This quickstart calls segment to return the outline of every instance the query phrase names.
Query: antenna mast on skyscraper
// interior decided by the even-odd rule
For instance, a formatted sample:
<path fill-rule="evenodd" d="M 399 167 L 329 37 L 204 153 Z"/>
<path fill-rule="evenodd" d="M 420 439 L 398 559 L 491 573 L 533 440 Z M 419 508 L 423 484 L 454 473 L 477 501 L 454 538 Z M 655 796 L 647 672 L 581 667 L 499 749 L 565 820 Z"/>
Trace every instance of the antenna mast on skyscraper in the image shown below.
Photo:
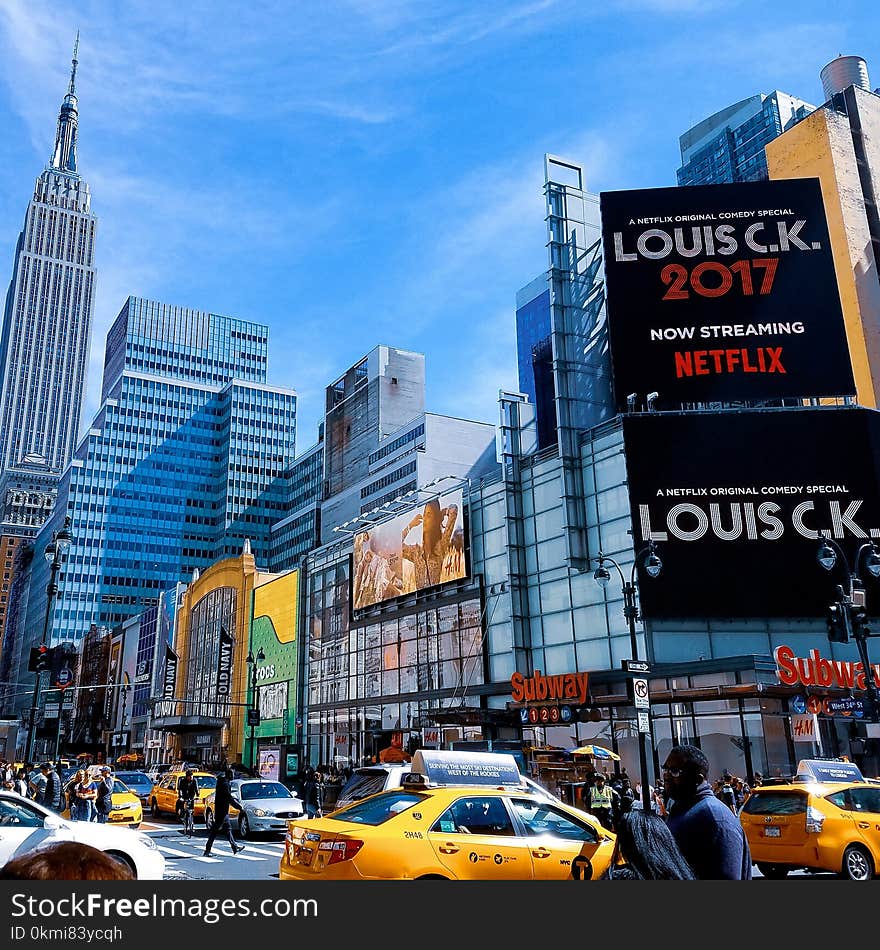
<path fill-rule="evenodd" d="M 71 76 L 69 86 L 68 95 L 75 95 L 75 86 L 76 70 L 78 63 L 77 57 L 80 34 L 78 29 L 76 36 L 72 59 L 72 65 Z"/>

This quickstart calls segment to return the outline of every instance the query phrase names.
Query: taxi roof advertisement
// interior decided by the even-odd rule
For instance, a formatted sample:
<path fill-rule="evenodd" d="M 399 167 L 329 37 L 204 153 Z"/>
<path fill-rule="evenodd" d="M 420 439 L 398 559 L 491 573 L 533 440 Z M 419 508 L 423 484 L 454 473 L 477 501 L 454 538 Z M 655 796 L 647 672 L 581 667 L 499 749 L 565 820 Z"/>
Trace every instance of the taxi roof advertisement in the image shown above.
<path fill-rule="evenodd" d="M 657 579 L 642 575 L 639 590 L 642 613 L 649 618 L 680 617 L 823 617 L 838 583 L 848 584 L 846 566 L 840 561 L 830 573 L 818 565 L 819 533 L 828 534 L 842 547 L 852 565 L 861 546 L 880 536 L 880 492 L 878 488 L 880 421 L 875 413 L 865 409 L 832 407 L 711 413 L 643 413 L 624 416 L 623 424 L 635 550 L 654 540 L 663 568 Z M 869 613 L 880 611 L 880 580 L 874 580 L 862 564 Z"/>
<path fill-rule="evenodd" d="M 628 394 L 658 392 L 658 408 L 677 408 L 681 403 L 802 396 L 809 397 L 851 395 L 855 390 L 819 179 L 804 179 L 604 192 L 600 197 L 610 341 L 617 407 L 623 411 Z"/>

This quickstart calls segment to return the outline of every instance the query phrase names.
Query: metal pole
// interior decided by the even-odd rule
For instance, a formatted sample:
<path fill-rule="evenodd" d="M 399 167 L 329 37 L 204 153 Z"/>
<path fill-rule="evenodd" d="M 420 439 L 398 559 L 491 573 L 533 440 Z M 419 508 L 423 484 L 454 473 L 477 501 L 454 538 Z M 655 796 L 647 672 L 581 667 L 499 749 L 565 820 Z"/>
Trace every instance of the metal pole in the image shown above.
<path fill-rule="evenodd" d="M 255 727 L 253 723 L 253 719 L 251 719 L 250 728 L 250 749 L 251 771 L 254 772 L 256 765 L 255 732 Z M 256 659 L 251 667 L 251 704 L 249 709 L 255 709 L 256 691 Z"/>
<path fill-rule="evenodd" d="M 56 551 L 50 566 L 50 579 L 46 589 L 47 601 L 44 619 L 42 643 L 48 647 L 49 626 L 52 606 L 57 587 L 55 580 L 57 572 L 60 566 L 60 561 Z M 36 672 L 35 682 L 29 718 L 29 725 L 28 736 L 25 753 L 25 763 L 29 763 L 32 759 L 35 736 L 35 721 L 40 695 L 42 672 Z"/>
<path fill-rule="evenodd" d="M 629 623 L 632 657 L 635 662 L 639 660 L 637 636 L 635 623 L 637 615 L 637 609 L 635 603 L 635 584 L 631 582 L 624 585 L 624 599 L 625 603 L 624 610 Z M 648 733 L 639 731 L 639 755 L 641 782 L 641 790 L 642 808 L 646 813 L 651 809 L 651 801 L 648 777 L 647 756 L 647 743 Z"/>

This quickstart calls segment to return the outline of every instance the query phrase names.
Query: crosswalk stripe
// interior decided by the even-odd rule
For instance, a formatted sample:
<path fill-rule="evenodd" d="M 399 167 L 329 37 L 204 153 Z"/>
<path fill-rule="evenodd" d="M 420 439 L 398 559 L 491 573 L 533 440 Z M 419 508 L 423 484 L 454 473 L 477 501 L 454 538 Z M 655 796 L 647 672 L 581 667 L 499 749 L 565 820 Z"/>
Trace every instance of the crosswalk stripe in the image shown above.
<path fill-rule="evenodd" d="M 223 859 L 207 856 L 202 855 L 200 856 L 193 856 L 193 860 L 198 861 L 204 863 L 220 863 Z"/>
<path fill-rule="evenodd" d="M 188 852 L 182 851 L 163 845 L 157 845 L 159 851 L 167 855 L 174 857 L 188 857 L 192 856 Z"/>
<path fill-rule="evenodd" d="M 276 857 L 283 849 L 283 845 L 279 851 L 269 850 L 263 846 L 257 847 L 249 843 L 245 846 L 248 852 Z"/>
<path fill-rule="evenodd" d="M 212 848 L 225 857 L 232 857 L 234 856 L 231 850 L 219 847 L 215 844 Z M 238 859 L 248 861 L 262 861 L 263 859 L 259 857 L 239 854 L 240 855 L 235 855 Z"/>

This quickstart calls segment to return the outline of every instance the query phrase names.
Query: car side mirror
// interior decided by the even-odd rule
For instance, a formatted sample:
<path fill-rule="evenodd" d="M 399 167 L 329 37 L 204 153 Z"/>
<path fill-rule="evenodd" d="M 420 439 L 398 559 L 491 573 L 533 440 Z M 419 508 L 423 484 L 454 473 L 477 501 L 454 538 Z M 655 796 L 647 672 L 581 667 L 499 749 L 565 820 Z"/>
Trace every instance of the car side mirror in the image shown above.
<path fill-rule="evenodd" d="M 45 815 L 44 822 L 44 828 L 46 829 L 53 830 L 65 827 L 65 821 L 55 814 Z"/>

